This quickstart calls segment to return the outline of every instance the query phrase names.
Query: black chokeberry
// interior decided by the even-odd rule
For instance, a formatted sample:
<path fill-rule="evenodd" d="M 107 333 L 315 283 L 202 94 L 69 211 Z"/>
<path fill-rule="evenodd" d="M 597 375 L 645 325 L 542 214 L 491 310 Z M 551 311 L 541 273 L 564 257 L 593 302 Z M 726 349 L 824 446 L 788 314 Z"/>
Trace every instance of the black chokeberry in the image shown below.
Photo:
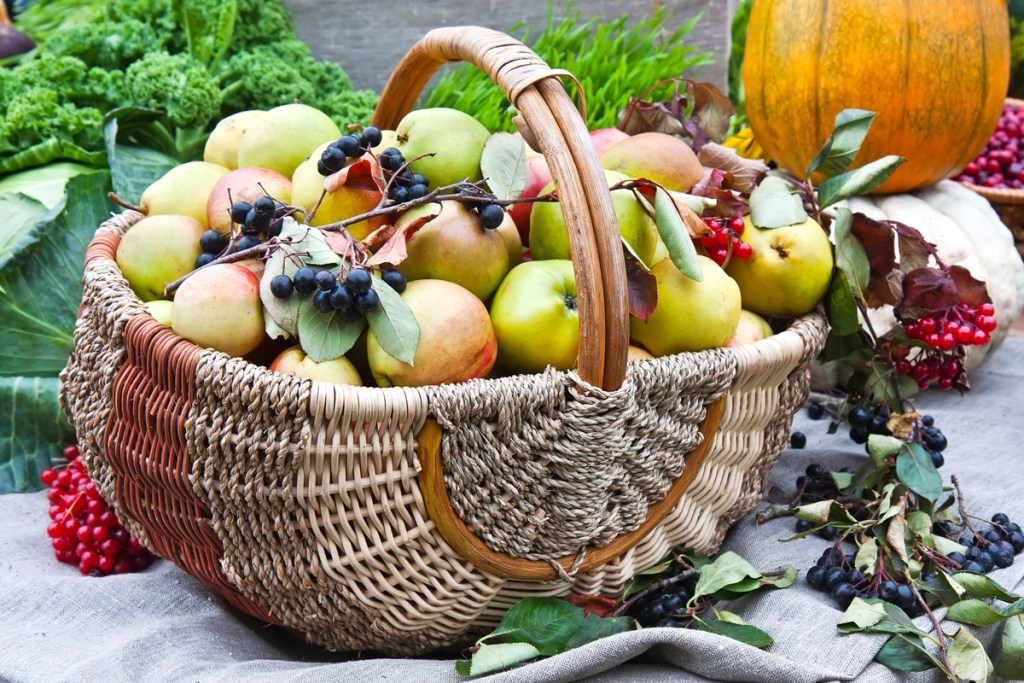
<path fill-rule="evenodd" d="M 272 216 L 276 208 L 276 202 L 269 196 L 265 195 L 258 198 L 253 204 L 253 209 L 258 213 L 268 216 Z"/>
<path fill-rule="evenodd" d="M 948 444 L 947 438 L 943 434 L 939 433 L 926 439 L 925 445 L 929 450 L 933 450 L 939 452 L 945 450 Z"/>
<path fill-rule="evenodd" d="M 1004 568 L 1011 566 L 1014 561 L 1014 555 L 1012 551 L 1008 551 L 1000 546 L 994 550 L 990 551 L 995 567 Z"/>
<path fill-rule="evenodd" d="M 337 284 L 330 292 L 330 301 L 333 308 L 337 310 L 351 308 L 355 302 L 355 298 L 349 288 L 343 285 Z"/>
<path fill-rule="evenodd" d="M 847 574 L 847 581 L 855 586 L 863 581 L 864 577 L 863 573 L 859 570 L 855 569 L 851 569 Z"/>
<path fill-rule="evenodd" d="M 871 418 L 869 426 L 869 432 L 872 434 L 878 434 L 891 435 L 891 433 L 887 427 L 887 418 L 880 415 L 876 415 Z"/>
<path fill-rule="evenodd" d="M 404 203 L 410 199 L 409 189 L 403 186 L 398 185 L 396 186 L 392 186 L 390 193 L 390 197 L 392 201 L 398 204 Z"/>
<path fill-rule="evenodd" d="M 231 208 L 231 218 L 234 223 L 239 224 L 243 224 L 249 211 L 252 209 L 252 205 L 248 202 L 240 201 L 234 203 Z"/>
<path fill-rule="evenodd" d="M 795 449 L 801 449 L 805 447 L 807 442 L 806 436 L 801 432 L 792 432 L 790 440 L 790 446 Z"/>
<path fill-rule="evenodd" d="M 334 310 L 331 305 L 329 292 L 322 290 L 313 295 L 313 305 L 320 313 L 329 313 Z"/>
<path fill-rule="evenodd" d="M 831 593 L 833 597 L 844 611 L 849 607 L 853 600 L 858 595 L 856 590 L 851 584 L 843 582 L 836 585 L 832 588 Z"/>
<path fill-rule="evenodd" d="M 316 287 L 316 271 L 308 267 L 301 267 L 296 272 L 293 278 L 295 289 L 301 293 L 307 293 L 313 291 Z"/>
<path fill-rule="evenodd" d="M 912 590 L 908 584 L 899 584 L 897 590 L 897 595 L 895 599 L 895 604 L 905 610 L 909 609 L 917 601 Z"/>
<path fill-rule="evenodd" d="M 257 246 L 262 243 L 259 237 L 255 235 L 245 235 L 237 241 L 236 250 L 239 251 L 244 251 Z"/>
<path fill-rule="evenodd" d="M 869 434 L 867 429 L 863 426 L 855 426 L 850 429 L 849 434 L 851 440 L 858 444 L 863 444 L 867 442 Z"/>
<path fill-rule="evenodd" d="M 921 418 L 921 424 L 927 427 L 930 427 L 934 425 L 934 417 L 930 415 L 923 415 Z"/>
<path fill-rule="evenodd" d="M 889 580 L 885 580 L 880 584 L 878 596 L 882 599 L 891 602 L 895 601 L 898 595 L 898 585 L 895 581 Z"/>
<path fill-rule="evenodd" d="M 346 279 L 346 283 L 349 288 L 357 296 L 364 293 L 369 290 L 372 282 L 371 274 L 366 270 L 361 268 L 355 268 L 348 272 Z"/>
<path fill-rule="evenodd" d="M 825 578 L 825 586 L 829 589 L 831 589 L 835 586 L 846 581 L 846 572 L 842 569 L 838 567 L 834 567 L 826 571 Z"/>
<path fill-rule="evenodd" d="M 956 551 L 951 553 L 947 556 L 949 560 L 954 562 L 961 567 L 966 564 L 967 560 L 963 553 Z"/>
<path fill-rule="evenodd" d="M 487 229 L 495 229 L 500 227 L 505 217 L 505 212 L 503 208 L 496 204 L 486 204 L 480 207 L 479 213 L 482 226 Z"/>
<path fill-rule="evenodd" d="M 246 227 L 256 232 L 262 232 L 268 228 L 272 219 L 272 213 L 263 213 L 258 211 L 255 206 L 247 214 L 245 222 Z"/>
<path fill-rule="evenodd" d="M 361 152 L 360 143 L 360 139 L 351 135 L 344 135 L 335 144 L 346 157 L 353 157 L 358 156 Z"/>
<path fill-rule="evenodd" d="M 993 515 L 991 519 L 992 523 L 1001 526 L 1005 527 L 1009 525 L 1009 520 L 1008 516 L 1004 513 L 1000 512 Z"/>
<path fill-rule="evenodd" d="M 806 578 L 807 582 L 813 587 L 820 590 L 824 587 L 825 581 L 826 569 L 821 566 L 816 566 L 811 568 L 807 571 Z"/>
<path fill-rule="evenodd" d="M 1024 534 L 1020 531 L 1012 531 L 1007 538 L 1008 542 L 1013 546 L 1015 553 L 1021 553 L 1024 549 Z"/>
<path fill-rule="evenodd" d="M 326 166 L 322 160 L 317 160 L 317 169 L 318 173 L 322 176 L 330 176 L 333 172 Z"/>
<path fill-rule="evenodd" d="M 196 260 L 195 264 L 195 268 L 200 268 L 207 265 L 216 259 L 216 254 L 208 252 L 203 252 Z"/>
<path fill-rule="evenodd" d="M 830 541 L 835 540 L 838 534 L 838 530 L 835 526 L 828 525 L 818 530 L 817 535 L 822 539 Z"/>
<path fill-rule="evenodd" d="M 388 171 L 397 171 L 406 162 L 400 151 L 397 148 L 391 147 L 382 151 L 379 156 L 379 162 L 382 168 Z"/>
<path fill-rule="evenodd" d="M 400 294 L 405 290 L 407 283 L 405 276 L 399 270 L 386 270 L 381 275 L 382 280 L 393 289 Z"/>
<path fill-rule="evenodd" d="M 820 402 L 810 402 L 807 406 L 806 412 L 809 418 L 813 420 L 818 420 L 825 416 L 825 408 Z"/>
<path fill-rule="evenodd" d="M 347 307 L 349 308 L 336 309 L 336 313 L 337 319 L 341 322 L 354 322 L 361 319 L 363 315 L 353 307 Z"/>
<path fill-rule="evenodd" d="M 367 147 L 374 147 L 382 143 L 382 134 L 379 128 L 375 126 L 367 126 L 362 130 L 361 139 L 362 146 Z"/>
<path fill-rule="evenodd" d="M 321 175 L 328 175 L 338 171 L 345 166 L 346 160 L 345 154 L 337 147 L 332 145 L 325 149 L 321 156 L 320 162 L 328 172 Z"/>
<path fill-rule="evenodd" d="M 365 314 L 375 311 L 380 305 L 380 301 L 379 296 L 375 290 L 369 289 L 356 297 L 355 306 L 356 310 Z"/>
<path fill-rule="evenodd" d="M 796 529 L 797 533 L 804 533 L 809 531 L 814 528 L 813 523 L 807 520 L 797 520 L 796 525 Z"/>
<path fill-rule="evenodd" d="M 986 551 L 981 551 L 973 560 L 982 567 L 985 572 L 993 571 L 992 570 L 995 566 L 994 559 L 990 552 Z"/>
<path fill-rule="evenodd" d="M 851 409 L 848 415 L 848 421 L 851 426 L 867 426 L 872 416 L 870 411 L 866 406 L 858 405 Z"/>
<path fill-rule="evenodd" d="M 429 186 L 429 182 L 426 176 L 418 173 L 414 173 L 412 177 L 412 184 L 421 184 L 425 186 Z"/>
<path fill-rule="evenodd" d="M 223 235 L 216 230 L 207 230 L 201 235 L 199 244 L 202 251 L 215 254 L 220 252 L 225 246 L 225 239 Z"/>
<path fill-rule="evenodd" d="M 821 464 L 813 463 L 808 465 L 805 471 L 806 477 L 814 479 L 823 477 L 827 474 L 827 470 Z"/>
<path fill-rule="evenodd" d="M 280 274 L 275 276 L 271 279 L 270 286 L 271 293 L 277 298 L 286 299 L 292 295 L 294 288 L 293 280 L 287 274 Z"/>
<path fill-rule="evenodd" d="M 1002 535 L 999 531 L 994 528 L 990 528 L 992 529 L 988 529 L 981 534 L 983 538 L 984 538 L 991 543 L 997 544 L 1003 539 Z"/>
<path fill-rule="evenodd" d="M 967 571 L 977 573 L 985 573 L 985 571 L 981 565 L 975 561 L 970 560 L 961 567 L 962 571 Z"/>
<path fill-rule="evenodd" d="M 410 199 L 417 199 L 422 197 L 426 195 L 428 191 L 426 185 L 415 183 L 408 187 Z"/>
<path fill-rule="evenodd" d="M 337 283 L 337 281 L 334 274 L 326 270 L 316 272 L 315 279 L 316 286 L 322 291 L 328 292 L 332 291 Z"/>
<path fill-rule="evenodd" d="M 936 469 L 941 468 L 944 464 L 944 457 L 942 453 L 938 451 L 933 450 L 929 452 L 933 464 Z"/>

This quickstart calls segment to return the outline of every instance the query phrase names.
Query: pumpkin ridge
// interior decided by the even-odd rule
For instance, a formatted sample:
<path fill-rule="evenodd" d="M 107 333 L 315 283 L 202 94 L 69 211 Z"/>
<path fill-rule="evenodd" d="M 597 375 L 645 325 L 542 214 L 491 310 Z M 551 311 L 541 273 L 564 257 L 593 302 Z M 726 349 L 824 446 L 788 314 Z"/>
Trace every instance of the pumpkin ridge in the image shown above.
<path fill-rule="evenodd" d="M 822 126 L 821 103 L 822 97 L 821 66 L 825 56 L 824 50 L 828 46 L 825 37 L 827 33 L 827 22 L 829 14 L 830 0 L 822 0 L 821 7 L 821 12 L 818 23 L 819 27 L 817 34 L 818 39 L 814 69 L 814 93 L 813 134 L 818 145 L 823 145 L 827 139 Z"/>
<path fill-rule="evenodd" d="M 956 161 L 945 169 L 940 179 L 947 178 L 960 170 L 975 157 L 980 150 L 975 151 L 976 145 L 973 139 L 965 137 L 960 153 L 956 156 Z M 984 103 L 987 99 L 989 91 L 989 68 L 982 69 L 980 105 L 975 110 L 973 122 L 970 129 L 976 131 L 981 124 L 985 113 Z M 979 49 L 983 64 L 987 64 L 988 58 L 986 49 L 987 27 L 986 22 L 982 22 L 978 32 L 980 44 Z M 980 4 L 981 0 L 975 0 L 975 6 L 979 13 L 984 12 Z"/>

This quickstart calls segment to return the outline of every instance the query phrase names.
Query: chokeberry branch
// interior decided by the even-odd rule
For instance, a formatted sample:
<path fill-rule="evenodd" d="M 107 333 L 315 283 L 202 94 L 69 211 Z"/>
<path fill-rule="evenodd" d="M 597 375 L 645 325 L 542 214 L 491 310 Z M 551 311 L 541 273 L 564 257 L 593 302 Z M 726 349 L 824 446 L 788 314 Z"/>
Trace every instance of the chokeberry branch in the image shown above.
<path fill-rule="evenodd" d="M 697 570 L 690 568 L 682 571 L 674 576 L 659 580 L 652 583 L 623 602 L 612 614 L 613 617 L 622 616 L 630 607 L 643 598 L 653 593 L 660 592 L 665 588 L 681 582 L 697 574 Z"/>
<path fill-rule="evenodd" d="M 307 213 L 303 222 L 304 225 L 309 226 L 311 222 L 314 218 L 322 203 L 326 196 L 327 192 L 326 190 L 322 190 L 320 195 L 311 210 Z"/>
<path fill-rule="evenodd" d="M 905 571 L 904 577 L 917 602 L 928 616 L 934 627 L 936 635 L 939 653 L 942 659 L 942 663 L 946 673 L 951 675 L 952 667 L 948 658 L 948 647 L 944 632 L 938 619 L 921 594 L 909 573 L 909 571 Z"/>
<path fill-rule="evenodd" d="M 264 255 L 277 246 L 278 241 L 274 237 L 271 241 L 265 242 L 244 250 L 229 253 L 214 260 L 209 263 L 186 274 L 174 281 L 167 284 L 164 290 L 164 297 L 168 296 L 176 291 L 186 280 L 197 272 L 215 265 L 232 263 L 255 257 Z"/>

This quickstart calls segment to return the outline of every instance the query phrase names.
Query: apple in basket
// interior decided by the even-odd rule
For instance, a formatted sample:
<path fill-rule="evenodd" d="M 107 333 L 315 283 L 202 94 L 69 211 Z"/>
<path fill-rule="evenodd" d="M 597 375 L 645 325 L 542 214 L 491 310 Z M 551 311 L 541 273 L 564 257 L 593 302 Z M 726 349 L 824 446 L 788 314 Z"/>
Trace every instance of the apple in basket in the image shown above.
<path fill-rule="evenodd" d="M 137 223 L 122 238 L 116 251 L 116 263 L 132 289 L 144 302 L 164 298 L 165 285 L 191 272 L 200 253 L 200 238 L 204 231 L 203 225 L 193 217 L 174 215 L 161 215 L 144 218 Z"/>
<path fill-rule="evenodd" d="M 212 265 L 198 270 L 185 281 L 175 294 L 171 315 L 173 332 L 201 346 L 208 347 L 236 356 L 244 356 L 258 347 L 265 337 L 263 307 L 259 292 L 260 282 L 251 271 L 242 266 L 228 263 Z"/>
<path fill-rule="evenodd" d="M 346 357 L 342 356 L 330 361 L 316 362 L 305 353 L 300 346 L 296 345 L 282 351 L 268 367 L 271 371 L 332 383 L 358 386 L 362 386 L 362 381 L 358 371 L 352 363 Z"/>

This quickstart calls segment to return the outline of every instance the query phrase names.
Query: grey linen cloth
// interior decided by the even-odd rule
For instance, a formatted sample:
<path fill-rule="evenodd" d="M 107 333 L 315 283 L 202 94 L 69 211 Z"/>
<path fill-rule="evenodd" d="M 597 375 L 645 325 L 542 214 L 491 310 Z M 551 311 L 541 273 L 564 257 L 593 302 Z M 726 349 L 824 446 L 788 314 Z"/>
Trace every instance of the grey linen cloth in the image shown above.
<path fill-rule="evenodd" d="M 0 681 L 15 683 L 101 681 L 245 682 L 459 681 L 451 659 L 389 659 L 327 653 L 230 610 L 214 593 L 168 562 L 160 561 L 144 573 L 101 578 L 82 577 L 75 568 L 55 562 L 46 533 L 48 503 L 43 493 L 0 496 Z M 777 519 L 758 527 L 748 515 L 731 531 L 723 548 L 738 552 L 762 570 L 793 563 L 802 573 L 795 587 L 734 601 L 730 608 L 772 635 L 776 643 L 764 652 L 716 635 L 688 630 L 650 629 L 620 635 L 480 680 L 508 682 L 557 681 L 645 682 L 680 681 L 941 681 L 934 673 L 900 675 L 872 662 L 885 637 L 869 635 L 838 636 L 835 626 L 840 613 L 828 595 L 811 590 L 802 577 L 828 544 L 817 537 L 783 544 L 778 540 L 793 535 L 793 519 Z M 959 474 L 971 512 L 986 519 L 999 510 L 1024 523 L 1024 419 L 1024 338 L 1011 338 L 972 379 L 975 390 L 964 396 L 932 391 L 919 399 L 919 407 L 932 414 L 950 442 L 942 474 Z M 771 474 L 771 484 L 787 491 L 809 462 L 820 462 L 832 469 L 862 463 L 865 451 L 842 432 L 828 436 L 826 421 L 813 422 L 801 411 L 793 427 L 809 436 L 806 450 L 789 450 Z M 1008 588 L 1024 589 L 1024 555 L 1013 566 L 990 575 Z M 998 651 L 997 630 L 973 629 L 993 655 Z"/>

